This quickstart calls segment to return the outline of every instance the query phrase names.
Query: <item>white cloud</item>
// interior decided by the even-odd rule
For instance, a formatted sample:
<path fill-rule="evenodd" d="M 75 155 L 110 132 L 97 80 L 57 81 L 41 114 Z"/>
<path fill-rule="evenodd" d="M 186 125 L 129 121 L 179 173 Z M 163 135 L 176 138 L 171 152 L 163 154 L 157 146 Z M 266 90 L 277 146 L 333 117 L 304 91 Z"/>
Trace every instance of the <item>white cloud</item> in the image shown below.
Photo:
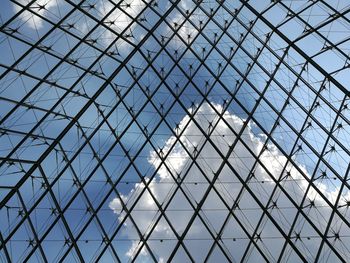
<path fill-rule="evenodd" d="M 137 17 L 146 8 L 146 4 L 150 0 L 130 0 L 123 2 L 120 8 L 114 8 L 114 6 L 111 2 L 99 1 L 96 8 L 97 8 L 99 19 L 103 18 L 113 9 L 115 10 L 103 21 L 108 28 L 100 26 L 97 32 L 99 43 L 106 47 L 114 41 L 119 51 L 125 56 L 130 52 L 132 47 L 129 43 L 122 38 L 115 42 L 116 38 L 119 38 L 118 34 L 123 33 L 124 38 L 126 37 L 131 43 L 137 43 L 144 38 L 145 31 L 135 30 L 138 24 L 137 22 L 133 22 L 133 18 Z M 191 42 L 199 32 L 192 26 L 190 22 L 186 21 L 181 27 L 175 28 L 178 29 L 177 34 L 183 38 L 187 42 Z M 176 8 L 169 16 L 168 20 L 172 27 L 173 27 L 175 23 L 179 26 L 184 22 L 185 18 Z M 77 28 L 84 34 L 88 33 L 93 24 L 89 25 L 90 20 L 87 21 L 83 20 L 77 24 Z M 182 0 L 177 8 L 181 8 L 184 12 L 193 8 L 193 2 L 186 0 Z M 168 26 L 163 25 L 163 27 L 159 32 L 165 36 L 169 36 L 173 34 L 173 29 Z M 170 42 L 173 47 L 176 48 L 183 46 L 182 41 L 175 37 Z M 170 8 L 171 4 L 167 4 L 167 8 Z M 192 18 L 193 22 L 198 19 Z M 140 18 L 144 18 L 142 14 Z"/>
<path fill-rule="evenodd" d="M 43 19 L 36 15 L 35 14 L 38 14 L 44 17 L 46 16 L 50 9 L 51 9 L 57 6 L 59 0 L 37 0 L 30 6 L 34 13 L 34 14 L 32 12 L 28 11 L 27 10 L 21 13 L 20 18 L 25 22 L 27 26 L 33 29 L 39 29 L 43 27 L 44 21 Z M 24 6 L 25 6 L 32 1 L 30 0 L 17 0 L 18 3 Z M 18 5 L 14 3 L 13 5 L 15 12 L 18 12 L 22 10 L 22 6 Z"/>
<path fill-rule="evenodd" d="M 116 32 L 118 34 L 123 32 L 127 27 L 128 29 L 124 34 L 124 36 L 130 35 L 134 36 L 128 38 L 132 43 L 138 36 L 133 35 L 133 31 L 137 23 L 133 22 L 133 18 L 137 17 L 141 13 L 145 7 L 147 1 L 137 0 L 130 0 L 123 3 L 121 8 L 115 8 L 113 12 L 105 19 L 105 24 L 107 24 L 109 28 Z M 107 46 L 111 44 L 115 39 L 118 36 L 110 30 L 106 30 L 102 33 L 101 38 L 103 40 L 103 44 Z M 101 18 L 105 17 L 110 10 L 115 6 L 109 2 L 103 2 L 103 1 L 99 3 L 98 8 Z M 122 49 L 128 46 L 124 40 L 119 43 L 118 48 Z"/>
<path fill-rule="evenodd" d="M 188 171 L 183 186 L 184 191 L 189 195 L 194 206 L 201 200 L 205 191 L 209 185 L 204 177 L 195 165 L 190 168 L 191 158 L 175 137 L 171 135 L 163 149 L 157 151 L 165 155 L 169 154 L 164 165 L 154 151 L 150 153 L 149 162 L 156 169 L 160 166 L 156 178 L 151 181 L 149 185 L 150 192 L 145 191 L 131 214 L 136 222 L 137 226 L 144 235 L 148 234 L 156 219 L 161 214 L 157 212 L 157 206 L 151 196 L 150 191 L 163 207 L 168 203 L 168 198 L 176 190 L 176 184 L 170 173 L 177 174 L 181 177 Z M 204 145 L 203 149 L 197 159 L 198 165 L 203 169 L 210 180 L 221 165 L 222 161 L 219 155 L 209 143 L 205 141 L 205 137 L 191 119 L 187 115 L 180 123 L 178 132 L 184 130 L 180 140 L 191 154 Z M 234 141 L 236 136 L 223 121 L 218 119 L 217 115 L 208 104 L 204 104 L 195 115 L 195 119 L 204 130 L 209 131 L 211 123 L 219 122 L 212 134 L 211 138 L 225 156 L 229 152 L 229 147 Z M 166 214 L 180 236 L 191 217 L 193 210 L 181 191 L 177 191 L 167 210 Z M 246 190 L 240 198 L 239 205 L 240 209 L 234 213 L 249 233 L 253 232 L 262 213 L 258 205 Z M 202 208 L 201 216 L 210 223 L 213 232 L 219 231 L 227 214 L 226 208 L 215 192 L 211 191 Z M 228 205 L 232 207 L 242 186 L 237 177 L 226 164 L 214 185 Z M 239 253 L 234 253 L 234 250 L 244 251 L 246 244 L 243 240 L 248 241 L 243 229 L 239 226 L 235 219 L 231 218 L 222 235 L 225 245 L 231 253 L 234 260 L 239 261 Z M 201 262 L 205 249 L 212 243 L 203 239 L 211 238 L 197 217 L 186 237 L 193 257 Z M 271 261 L 276 260 L 284 240 L 278 231 L 269 220 L 265 218 L 262 225 L 259 229 L 263 238 L 267 238 L 260 244 L 263 251 L 271 250 L 271 256 L 266 252 Z M 270 211 L 277 223 L 281 226 L 283 230 L 288 231 L 297 210 L 290 201 L 281 191 L 277 191 L 273 199 L 277 203 L 278 209 Z M 317 208 L 310 208 L 304 209 L 313 222 L 323 231 L 330 214 L 331 210 L 326 203 L 315 190 L 310 190 L 307 195 L 308 201 L 303 204 L 308 205 L 309 201 L 314 201 Z M 229 159 L 230 163 L 244 181 L 254 166 L 254 158 L 239 140 Z M 165 219 L 161 218 L 150 238 L 175 240 L 162 245 L 151 247 L 152 251 L 162 260 L 166 260 L 170 254 L 176 238 Z M 263 204 L 266 204 L 274 186 L 270 176 L 259 164 L 254 170 L 255 179 L 250 180 L 249 186 Z M 289 163 L 286 170 L 290 172 L 290 180 L 285 180 L 284 187 L 295 201 L 299 204 L 307 188 L 308 184 L 297 168 Z M 261 154 L 260 159 L 274 177 L 279 179 L 282 169 L 288 160 L 273 145 L 269 144 L 267 149 Z M 263 147 L 263 136 L 257 136 L 253 134 L 250 122 L 241 137 L 251 151 L 258 155 Z M 311 259 L 316 255 L 319 238 L 306 247 L 304 242 L 295 243 L 307 259 Z M 126 196 L 121 197 L 129 209 L 145 187 L 141 183 L 135 185 L 134 189 Z M 243 126 L 244 120 L 226 111 L 224 117 L 228 124 L 238 133 Z M 300 231 L 302 237 L 312 236 L 317 234 L 305 220 L 300 220 L 296 226 L 296 231 Z M 326 184 L 319 182 L 318 187 L 327 198 L 333 202 L 338 194 L 338 189 L 329 190 Z M 119 222 L 126 216 L 122 211 L 120 201 L 116 198 L 110 202 L 110 207 L 118 216 Z M 124 233 L 130 238 L 139 238 L 128 233 L 134 233 L 131 221 L 126 219 Z M 135 240 L 126 255 L 132 256 L 141 244 Z M 309 176 L 304 166 L 298 165 L 305 175 Z M 214 105 L 219 113 L 224 109 L 219 105 Z M 233 244 L 232 237 L 242 241 Z M 259 259 L 252 253 L 252 261 Z M 343 204 L 349 196 L 341 198 Z M 197 239 L 201 240 L 194 243 L 190 239 Z M 140 254 L 147 255 L 146 249 Z M 175 142 L 175 148 L 170 148 Z M 289 260 L 293 260 L 292 254 Z"/>
<path fill-rule="evenodd" d="M 169 37 L 173 34 L 176 29 L 177 31 L 177 35 L 181 37 L 186 43 L 192 42 L 199 32 L 189 21 L 190 20 L 193 22 L 198 21 L 198 17 L 193 17 L 197 15 L 195 13 L 190 17 L 186 20 L 185 16 L 177 9 L 181 9 L 184 13 L 193 11 L 194 5 L 193 1 L 183 0 L 178 6 L 171 14 L 167 19 L 171 26 L 172 27 L 166 26 L 165 34 Z M 179 38 L 175 37 L 170 42 L 173 47 L 176 48 L 183 46 L 183 42 Z M 172 5 L 168 4 L 168 8 Z"/>
<path fill-rule="evenodd" d="M 112 30 L 118 33 L 122 32 L 127 28 L 129 29 L 123 35 L 133 35 L 128 39 L 132 42 L 136 43 L 144 37 L 142 34 L 138 34 L 133 32 L 138 23 L 133 23 L 132 18 L 138 16 L 146 6 L 146 4 L 149 0 L 145 1 L 139 0 L 130 0 L 123 4 L 123 6 L 128 5 L 128 7 L 124 7 L 122 12 L 118 7 L 108 17 L 105 21 Z M 178 30 L 177 34 L 182 37 L 186 41 L 192 41 L 199 32 L 192 26 L 190 22 L 186 21 L 181 27 L 177 28 Z M 168 21 L 173 25 L 175 24 L 180 25 L 184 22 L 185 18 L 176 8 L 175 11 L 169 16 Z M 105 30 L 102 34 L 101 37 L 103 44 L 107 46 L 114 41 L 117 36 L 109 30 Z M 101 18 L 105 16 L 114 6 L 110 3 L 100 2 L 98 8 Z M 177 8 L 181 8 L 184 12 L 194 7 L 192 1 L 182 0 Z M 119 42 L 118 43 L 118 48 L 125 52 L 131 47 L 124 40 Z M 165 35 L 173 34 L 172 30 L 167 26 L 165 26 L 162 33 Z M 183 45 L 179 42 L 177 42 L 173 39 L 170 43 L 175 47 Z M 131 17 L 128 16 L 123 11 L 126 11 Z M 169 3 L 167 7 L 168 9 L 171 5 Z M 191 19 L 195 21 L 197 19 Z"/>

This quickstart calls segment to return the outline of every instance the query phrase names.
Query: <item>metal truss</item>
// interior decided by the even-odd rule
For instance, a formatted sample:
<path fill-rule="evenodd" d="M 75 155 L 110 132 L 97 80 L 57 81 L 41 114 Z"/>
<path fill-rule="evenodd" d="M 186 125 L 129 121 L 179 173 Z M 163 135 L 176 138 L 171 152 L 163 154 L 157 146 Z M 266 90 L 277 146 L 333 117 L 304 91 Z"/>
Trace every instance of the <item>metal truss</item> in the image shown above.
<path fill-rule="evenodd" d="M 350 137 L 349 81 L 350 5 L 346 0 L 327 1 L 323 0 L 276 1 L 260 0 L 170 0 L 5 0 L 0 3 L 0 230 L 0 262 L 7 262 L 261 262 L 350 262 L 350 193 L 349 189 Z"/>

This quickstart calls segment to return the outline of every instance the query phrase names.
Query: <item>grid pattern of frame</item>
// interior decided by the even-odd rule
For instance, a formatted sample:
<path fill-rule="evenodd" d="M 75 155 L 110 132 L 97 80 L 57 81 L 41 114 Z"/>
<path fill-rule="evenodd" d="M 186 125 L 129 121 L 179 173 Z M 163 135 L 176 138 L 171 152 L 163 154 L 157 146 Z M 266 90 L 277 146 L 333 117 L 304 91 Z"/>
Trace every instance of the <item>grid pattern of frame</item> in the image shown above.
<path fill-rule="evenodd" d="M 245 0 L 170 0 L 7 0 L 0 3 L 0 220 L 0 261 L 5 262 L 96 262 L 126 261 L 223 262 L 346 262 L 350 261 L 350 193 L 349 189 L 350 133 L 349 83 L 350 5 L 346 0 L 307 0 L 289 1 Z"/>

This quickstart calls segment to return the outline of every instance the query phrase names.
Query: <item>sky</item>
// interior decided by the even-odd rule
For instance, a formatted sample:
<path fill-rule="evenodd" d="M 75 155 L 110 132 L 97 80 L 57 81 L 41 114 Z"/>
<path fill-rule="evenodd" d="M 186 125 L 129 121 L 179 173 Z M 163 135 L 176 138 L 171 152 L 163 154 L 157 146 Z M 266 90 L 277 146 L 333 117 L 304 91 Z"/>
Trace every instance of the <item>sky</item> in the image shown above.
<path fill-rule="evenodd" d="M 74 248 L 67 250 L 68 227 L 74 236 L 79 236 L 77 243 L 85 261 L 111 262 L 117 253 L 120 261 L 165 262 L 170 256 L 175 262 L 203 261 L 208 257 L 212 262 L 240 261 L 244 252 L 249 262 L 277 261 L 282 250 L 284 262 L 297 262 L 302 255 L 308 261 L 314 261 L 322 241 L 319 236 L 326 231 L 330 233 L 319 254 L 320 260 L 336 262 L 338 256 L 350 258 L 348 243 L 347 203 L 350 199 L 347 184 L 343 189 L 341 179 L 347 176 L 349 163 L 349 111 L 346 107 L 348 99 L 344 93 L 349 81 L 346 52 L 348 23 L 341 19 L 320 27 L 319 32 L 303 36 L 306 22 L 316 27 L 329 19 L 330 6 L 305 1 L 285 1 L 263 12 L 264 19 L 255 20 L 256 16 L 248 7 L 241 8 L 241 1 L 228 1 L 220 8 L 217 1 L 208 1 L 197 7 L 194 1 L 181 0 L 175 9 L 169 1 L 158 1 L 151 8 L 148 1 L 138 0 L 125 1 L 118 9 L 111 1 L 93 0 L 83 3 L 81 12 L 73 9 L 78 0 L 14 0 L 0 2 L 1 33 L 0 38 L 0 128 L 9 132 L 0 136 L 0 157 L 24 160 L 14 164 L 2 163 L 0 169 L 1 198 L 5 198 L 13 187 L 35 166 L 41 156 L 45 156 L 20 188 L 20 193 L 10 199 L 0 213 L 2 238 L 10 237 L 6 248 L 13 262 L 23 261 L 36 248 L 29 261 L 41 262 L 42 250 L 50 263 L 63 257 L 70 262 L 77 261 L 79 256 Z M 270 30 L 267 22 L 279 27 L 279 31 L 296 44 L 292 47 L 277 33 L 265 39 Z M 260 12 L 270 5 L 270 1 L 254 0 L 248 4 Z M 301 19 L 288 19 L 286 7 L 299 12 Z M 346 13 L 348 3 L 338 0 L 333 8 Z M 293 236 L 300 233 L 300 239 L 287 244 L 282 233 Z M 54 196 L 64 212 L 64 217 L 56 216 Z M 30 219 L 22 223 L 21 210 L 32 210 Z M 114 248 L 105 249 L 103 237 L 107 233 Z M 43 187 L 43 171 L 53 189 L 46 194 L 47 187 Z M 305 64 L 300 49 L 316 63 Z M 324 46 L 341 42 L 338 49 L 325 50 Z M 43 237 L 42 247 L 28 241 Z M 61 27 L 50 32 L 52 26 L 62 20 Z M 237 204 L 241 207 L 231 214 L 228 209 Z M 159 16 L 165 14 L 167 23 L 159 23 Z M 341 239 L 331 238 L 333 233 L 341 233 Z M 332 214 L 333 204 L 339 207 L 338 213 Z M 259 235 L 256 245 L 248 239 Z M 98 216 L 90 221 L 93 208 Z M 49 149 L 60 135 L 60 143 Z M 246 188 L 242 183 L 253 175 Z M 148 238 L 146 244 L 139 241 L 141 236 Z M 5 260 L 6 255 L 2 248 L 0 260 Z M 184 239 L 183 244 L 176 241 L 182 234 Z M 255 29 L 246 32 L 252 22 Z M 216 10 L 212 21 L 207 17 Z M 28 4 L 30 8 L 22 12 L 23 6 Z M 238 12 L 234 20 L 230 11 Z M 279 64 L 277 57 L 283 57 L 283 63 Z M 164 215 L 159 211 L 159 205 L 165 210 Z M 221 240 L 214 242 L 220 232 Z M 273 181 L 282 179 L 279 186 Z M 96 24 L 105 17 L 104 24 Z M 227 27 L 225 35 L 220 27 Z M 268 206 L 268 214 L 261 212 Z M 333 79 L 324 79 L 326 73 Z M 253 57 L 260 55 L 254 64 Z M 198 215 L 194 212 L 200 204 Z M 34 134 L 42 138 L 25 135 Z"/>

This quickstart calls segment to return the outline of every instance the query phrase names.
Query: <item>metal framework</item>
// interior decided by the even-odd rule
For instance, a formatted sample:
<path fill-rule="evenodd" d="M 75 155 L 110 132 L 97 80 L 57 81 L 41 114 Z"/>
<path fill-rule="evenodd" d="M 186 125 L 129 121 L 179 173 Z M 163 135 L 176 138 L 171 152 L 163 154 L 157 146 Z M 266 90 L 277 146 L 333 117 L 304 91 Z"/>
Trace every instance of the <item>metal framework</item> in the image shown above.
<path fill-rule="evenodd" d="M 349 189 L 350 137 L 349 79 L 350 5 L 347 0 L 300 0 L 296 1 L 242 0 L 170 0 L 3 0 L 0 4 L 0 137 L 0 262 L 7 262 L 165 262 L 350 262 L 350 193 Z"/>

